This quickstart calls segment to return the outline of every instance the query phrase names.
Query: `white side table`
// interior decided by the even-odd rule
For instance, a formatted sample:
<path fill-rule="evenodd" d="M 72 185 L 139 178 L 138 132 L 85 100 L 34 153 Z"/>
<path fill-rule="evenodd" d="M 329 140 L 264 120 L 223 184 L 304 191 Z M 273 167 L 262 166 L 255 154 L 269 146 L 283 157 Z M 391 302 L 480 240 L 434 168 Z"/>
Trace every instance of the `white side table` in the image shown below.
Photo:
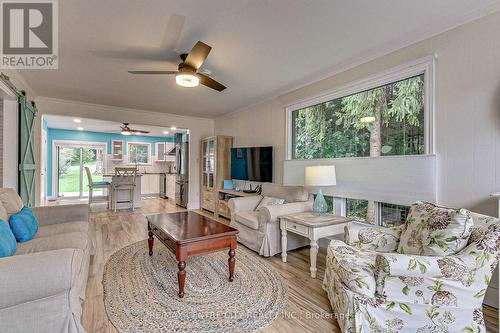
<path fill-rule="evenodd" d="M 279 217 L 280 223 L 281 235 L 282 261 L 287 262 L 287 232 L 291 232 L 308 238 L 310 241 L 310 267 L 311 277 L 315 279 L 317 270 L 316 265 L 318 249 L 318 245 L 317 241 L 321 238 L 340 234 L 344 233 L 344 226 L 349 222 L 353 220 L 349 218 L 328 214 L 324 216 L 315 216 L 313 212 L 303 212 L 299 213 L 284 215 Z"/>

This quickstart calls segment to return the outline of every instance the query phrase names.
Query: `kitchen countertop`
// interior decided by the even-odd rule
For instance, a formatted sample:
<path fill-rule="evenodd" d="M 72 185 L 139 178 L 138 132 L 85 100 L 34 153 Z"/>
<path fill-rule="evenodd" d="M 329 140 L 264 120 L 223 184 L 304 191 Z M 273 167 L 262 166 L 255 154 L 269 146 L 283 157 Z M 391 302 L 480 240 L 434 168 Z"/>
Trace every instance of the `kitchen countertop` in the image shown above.
<path fill-rule="evenodd" d="M 170 175 L 174 175 L 177 173 L 161 172 L 144 172 L 146 173 L 142 172 L 144 173 L 137 173 L 140 174 L 144 175 L 153 174 L 163 174 Z"/>
<path fill-rule="evenodd" d="M 138 172 L 137 175 L 137 176 L 150 175 L 166 174 L 167 175 L 176 175 L 176 173 L 162 172 L 150 172 L 142 173 Z M 106 177 L 111 177 L 116 175 L 113 173 L 106 173 L 102 175 Z"/>

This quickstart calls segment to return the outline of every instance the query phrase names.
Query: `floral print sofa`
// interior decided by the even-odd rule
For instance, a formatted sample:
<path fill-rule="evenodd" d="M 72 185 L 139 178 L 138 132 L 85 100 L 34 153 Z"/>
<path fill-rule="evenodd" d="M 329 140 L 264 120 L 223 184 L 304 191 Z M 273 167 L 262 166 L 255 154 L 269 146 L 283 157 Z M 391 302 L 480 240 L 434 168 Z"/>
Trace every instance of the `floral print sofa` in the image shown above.
<path fill-rule="evenodd" d="M 486 332 L 482 310 L 482 303 L 493 271 L 497 265 L 500 245 L 500 219 L 466 211 L 449 209 L 422 202 L 412 204 L 406 224 L 398 227 L 387 228 L 352 222 L 346 226 L 345 242 L 332 240 L 327 251 L 327 266 L 323 283 L 323 287 L 327 292 L 342 332 L 417 332 L 421 333 L 446 332 Z"/>

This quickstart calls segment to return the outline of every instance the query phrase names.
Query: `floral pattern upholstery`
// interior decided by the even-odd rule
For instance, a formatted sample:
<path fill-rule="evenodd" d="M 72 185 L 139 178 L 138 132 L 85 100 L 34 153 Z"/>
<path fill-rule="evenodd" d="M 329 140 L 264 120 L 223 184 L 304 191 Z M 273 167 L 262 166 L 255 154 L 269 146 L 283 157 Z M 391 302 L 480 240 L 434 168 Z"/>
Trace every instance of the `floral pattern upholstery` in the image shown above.
<path fill-rule="evenodd" d="M 408 332 L 428 333 L 441 332 L 486 332 L 482 310 L 482 303 L 493 271 L 497 265 L 500 251 L 500 219 L 470 212 L 473 225 L 466 247 L 456 254 L 445 256 L 428 256 L 402 254 L 394 251 L 388 253 L 371 251 L 365 248 L 360 249 L 351 244 L 357 241 L 349 229 L 350 234 L 346 236 L 346 245 L 339 241 L 331 241 L 327 253 L 327 265 L 323 283 L 323 287 L 327 292 L 341 330 L 345 333 L 370 332 L 385 333 Z M 356 266 L 359 261 L 350 258 L 359 254 L 363 259 L 375 255 L 374 274 L 376 288 L 374 296 L 368 290 L 345 282 L 345 270 L 340 274 L 335 262 L 346 260 Z M 371 280 L 364 276 L 366 282 Z M 367 229 L 373 227 L 366 224 Z M 369 243 L 362 243 L 363 247 Z"/>
<path fill-rule="evenodd" d="M 370 250 L 380 252 L 393 252 L 397 250 L 399 243 L 400 236 L 404 226 L 388 227 L 370 226 L 365 223 L 355 222 L 349 222 L 345 228 L 345 239 L 346 243 L 360 250 Z"/>
<path fill-rule="evenodd" d="M 352 290 L 356 292 L 374 298 L 376 289 L 375 268 L 376 252 L 364 252 L 348 245 L 341 241 L 333 240 L 327 250 L 333 254 L 328 256 L 328 265 L 332 267 L 336 272 L 340 281 Z"/>
<path fill-rule="evenodd" d="M 472 230 L 473 221 L 470 212 L 465 209 L 456 209 L 437 206 L 431 203 L 425 202 L 416 202 L 411 206 L 398 248 L 399 253 L 435 256 L 444 256 L 458 253 L 466 246 Z"/>

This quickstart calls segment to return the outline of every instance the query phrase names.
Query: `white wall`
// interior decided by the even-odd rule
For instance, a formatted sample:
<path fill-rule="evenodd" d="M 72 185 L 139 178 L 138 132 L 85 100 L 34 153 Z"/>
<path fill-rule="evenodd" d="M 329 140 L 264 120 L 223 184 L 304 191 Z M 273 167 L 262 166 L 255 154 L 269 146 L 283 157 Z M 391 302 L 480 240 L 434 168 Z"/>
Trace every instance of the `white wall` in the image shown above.
<path fill-rule="evenodd" d="M 285 154 L 285 115 L 284 106 L 308 97 L 337 88 L 391 68 L 433 54 L 437 54 L 435 116 L 435 150 L 437 157 L 437 201 L 442 204 L 459 207 L 464 207 L 480 213 L 497 216 L 496 202 L 489 194 L 500 190 L 500 37 L 500 13 L 496 13 L 402 49 L 385 56 L 281 96 L 218 118 L 215 122 L 216 134 L 233 135 L 235 146 L 270 144 L 275 147 L 276 182 L 283 181 L 282 171 Z M 498 304 L 497 293 L 488 295 Z M 492 285 L 498 287 L 498 278 L 494 276 Z"/>
<path fill-rule="evenodd" d="M 327 159 L 295 160 L 284 161 L 283 176 L 283 185 L 304 185 L 305 166 L 330 165 L 335 165 L 335 172 L 337 180 L 336 186 L 326 187 L 324 193 L 327 195 L 357 199 L 377 201 L 403 205 L 410 205 L 417 200 L 436 201 L 435 178 L 435 155 L 416 155 L 412 156 L 399 156 Z"/>
<path fill-rule="evenodd" d="M 214 121 L 210 119 L 189 117 L 139 110 L 84 103 L 78 102 L 40 97 L 36 99 L 36 103 L 39 113 L 35 125 L 35 137 L 40 139 L 42 126 L 40 117 L 44 114 L 61 115 L 103 120 L 135 123 L 147 125 L 162 126 L 168 127 L 173 126 L 189 129 L 190 135 L 189 170 L 190 174 L 189 195 L 188 207 L 194 209 L 199 208 L 199 193 L 200 189 L 199 180 L 199 156 L 200 140 L 205 137 L 213 135 Z M 38 166 L 36 178 L 37 189 L 36 190 L 36 199 L 37 205 L 40 201 L 40 171 Z M 35 140 L 35 146 L 36 160 L 40 161 L 40 140 Z"/>
<path fill-rule="evenodd" d="M 18 185 L 18 104 L 17 100 L 6 100 L 3 101 L 3 156 L 3 187 L 8 187 L 17 189 Z"/>

